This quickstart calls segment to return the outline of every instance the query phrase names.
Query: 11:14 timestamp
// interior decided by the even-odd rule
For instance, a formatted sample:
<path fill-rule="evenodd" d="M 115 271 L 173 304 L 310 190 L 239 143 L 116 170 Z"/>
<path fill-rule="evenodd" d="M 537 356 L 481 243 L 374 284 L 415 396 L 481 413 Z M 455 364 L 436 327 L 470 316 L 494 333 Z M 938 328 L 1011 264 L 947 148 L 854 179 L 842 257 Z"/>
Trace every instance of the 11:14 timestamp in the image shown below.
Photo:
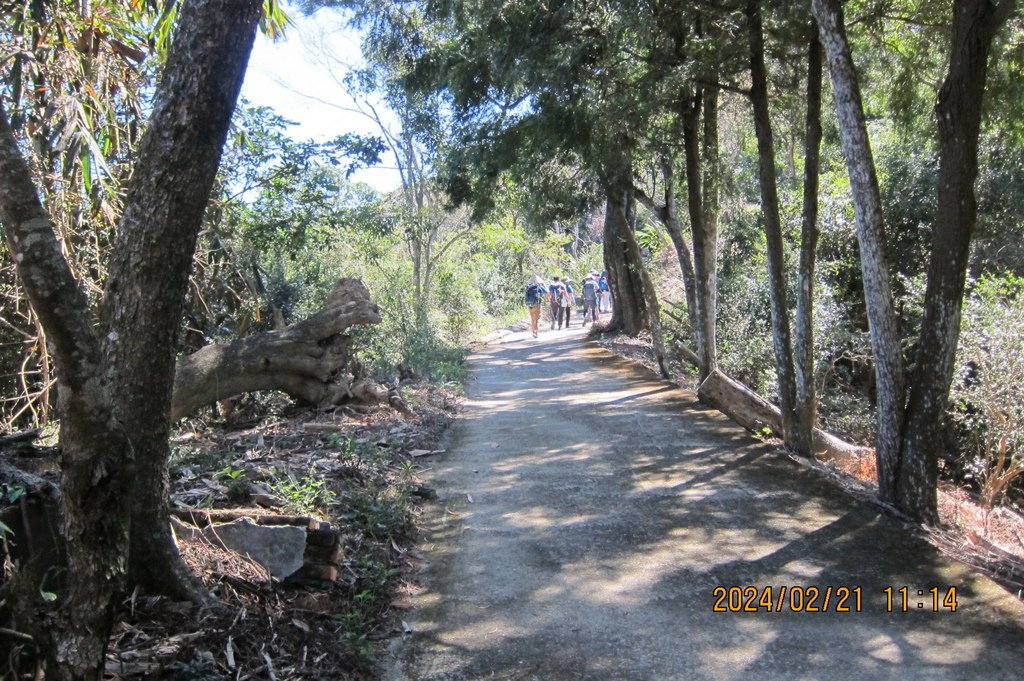
<path fill-rule="evenodd" d="M 957 608 L 957 601 L 956 586 L 951 586 L 945 589 L 934 587 L 926 590 L 922 589 L 915 590 L 905 586 L 898 588 L 890 586 L 882 590 L 886 597 L 886 612 L 906 612 L 914 610 L 928 610 L 934 612 L 944 611 L 955 612 Z"/>

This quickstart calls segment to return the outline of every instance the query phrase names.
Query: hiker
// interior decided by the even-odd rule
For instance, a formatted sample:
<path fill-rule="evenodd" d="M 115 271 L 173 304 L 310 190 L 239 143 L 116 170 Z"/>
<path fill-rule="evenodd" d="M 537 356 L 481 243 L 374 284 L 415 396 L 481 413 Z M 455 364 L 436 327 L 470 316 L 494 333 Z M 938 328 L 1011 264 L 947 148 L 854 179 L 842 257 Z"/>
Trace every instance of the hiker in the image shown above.
<path fill-rule="evenodd" d="M 526 305 L 527 305 L 530 318 L 530 326 L 532 334 L 534 338 L 538 337 L 538 326 L 543 302 L 548 290 L 543 281 L 538 275 L 534 274 L 525 288 L 524 292 Z"/>
<path fill-rule="evenodd" d="M 560 276 L 555 275 L 549 288 L 549 299 L 552 318 L 551 323 L 551 329 L 554 330 L 557 322 L 558 329 L 562 328 L 563 321 L 568 316 L 562 311 L 567 309 L 567 293 L 565 285 L 561 280 Z"/>
<path fill-rule="evenodd" d="M 574 284 L 573 280 L 567 278 L 563 278 L 563 283 L 565 286 L 566 290 L 564 298 L 566 303 L 564 306 L 565 324 L 565 328 L 568 329 L 570 324 L 571 313 L 576 306 L 576 302 Z"/>
<path fill-rule="evenodd" d="M 607 272 L 603 270 L 598 281 L 599 294 L 599 313 L 608 313 L 612 311 L 612 305 L 610 288 L 607 279 Z"/>
<path fill-rule="evenodd" d="M 596 271 L 592 271 L 585 277 L 582 288 L 583 307 L 582 326 L 586 327 L 588 312 L 590 316 L 592 323 L 596 323 L 598 314 L 598 297 L 599 293 L 598 282 L 598 275 Z"/>

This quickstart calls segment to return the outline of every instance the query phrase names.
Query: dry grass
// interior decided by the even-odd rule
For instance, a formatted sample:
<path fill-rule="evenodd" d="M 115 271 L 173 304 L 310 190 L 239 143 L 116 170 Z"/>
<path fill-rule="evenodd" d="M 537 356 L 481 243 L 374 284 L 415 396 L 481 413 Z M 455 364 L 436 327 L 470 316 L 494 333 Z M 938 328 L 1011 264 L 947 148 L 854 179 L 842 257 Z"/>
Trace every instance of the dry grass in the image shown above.
<path fill-rule="evenodd" d="M 938 547 L 949 553 L 955 546 L 954 557 L 975 566 L 994 560 L 994 572 L 1001 576 L 1008 569 L 1007 561 L 1018 563 L 1012 571 L 1024 576 L 1024 516 L 1015 510 L 1004 506 L 987 509 L 977 495 L 965 489 L 946 483 L 940 485 L 937 496 L 941 528 L 928 530 Z M 832 466 L 846 475 L 873 486 L 878 475 L 873 453 L 841 461 L 829 462 Z M 1018 588 L 1024 588 L 1023 581 Z"/>

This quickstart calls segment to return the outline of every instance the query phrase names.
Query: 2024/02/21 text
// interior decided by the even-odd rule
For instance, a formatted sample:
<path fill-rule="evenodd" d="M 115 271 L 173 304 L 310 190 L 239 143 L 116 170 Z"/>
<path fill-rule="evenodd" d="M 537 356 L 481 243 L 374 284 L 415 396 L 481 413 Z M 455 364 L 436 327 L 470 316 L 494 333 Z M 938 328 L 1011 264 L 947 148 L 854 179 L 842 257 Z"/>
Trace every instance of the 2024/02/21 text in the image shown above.
<path fill-rule="evenodd" d="M 864 588 L 859 586 L 744 586 L 716 586 L 713 590 L 713 612 L 749 612 L 851 613 L 862 612 L 864 601 Z M 957 608 L 956 587 L 932 587 L 928 589 L 890 586 L 880 590 L 885 602 L 880 601 L 878 605 L 884 605 L 886 612 L 907 612 L 915 610 L 934 612 L 946 611 L 955 612 Z"/>

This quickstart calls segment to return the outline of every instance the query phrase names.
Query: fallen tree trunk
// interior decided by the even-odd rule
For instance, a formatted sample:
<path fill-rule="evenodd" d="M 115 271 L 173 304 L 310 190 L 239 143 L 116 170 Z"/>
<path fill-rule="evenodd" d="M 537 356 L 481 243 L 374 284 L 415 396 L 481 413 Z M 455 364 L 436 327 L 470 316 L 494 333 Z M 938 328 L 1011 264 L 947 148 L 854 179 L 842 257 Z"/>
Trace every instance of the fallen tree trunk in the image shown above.
<path fill-rule="evenodd" d="M 209 345 L 177 361 L 172 402 L 172 420 L 178 420 L 204 406 L 248 392 L 264 390 L 281 390 L 300 402 L 325 407 L 337 405 L 347 399 L 387 403 L 406 414 L 411 413 L 401 398 L 363 375 L 363 369 L 354 356 L 351 337 L 344 332 L 353 325 L 379 323 L 382 317 L 361 280 L 341 279 L 335 285 L 322 309 L 314 316 L 281 329 L 243 338 L 230 343 Z"/>
<path fill-rule="evenodd" d="M 782 432 L 781 415 L 779 409 L 765 400 L 761 396 L 716 368 L 698 388 L 698 395 L 701 400 L 717 408 L 739 424 L 755 433 L 760 433 L 766 428 L 777 434 Z M 826 460 L 855 457 L 872 453 L 873 449 L 852 444 L 818 428 L 812 430 L 812 442 L 815 454 Z"/>

